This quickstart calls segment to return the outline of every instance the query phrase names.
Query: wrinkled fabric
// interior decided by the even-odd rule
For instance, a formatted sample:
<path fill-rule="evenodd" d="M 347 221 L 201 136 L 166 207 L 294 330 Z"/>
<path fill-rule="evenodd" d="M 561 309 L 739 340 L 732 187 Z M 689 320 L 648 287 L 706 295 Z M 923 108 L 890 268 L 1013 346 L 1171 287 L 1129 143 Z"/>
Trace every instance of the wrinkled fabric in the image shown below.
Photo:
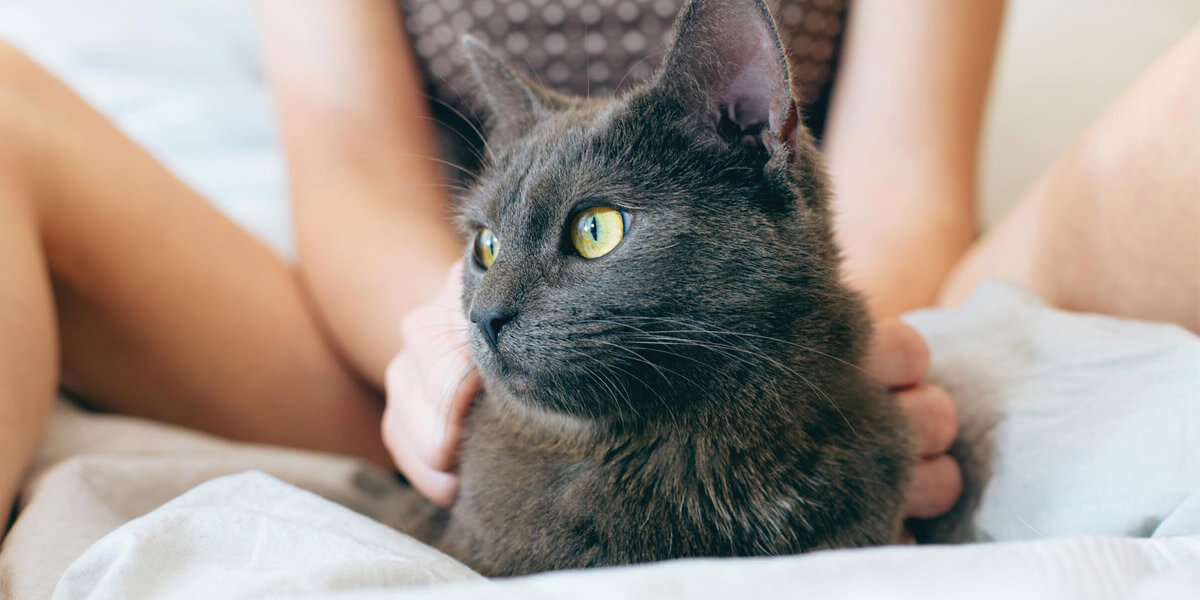
<path fill-rule="evenodd" d="M 1023 289 L 986 281 L 962 310 L 921 310 L 905 318 L 927 338 L 932 354 L 931 378 L 945 386 L 958 404 L 966 436 L 983 437 L 991 444 L 991 474 L 975 524 L 979 540 L 1008 540 L 1091 534 L 1136 536 L 1200 534 L 1195 519 L 1200 493 L 1200 339 L 1182 327 L 1054 310 Z M 993 420 L 982 412 L 997 413 L 985 437 L 972 429 L 975 420 Z"/>
<path fill-rule="evenodd" d="M 992 430 L 994 469 L 975 522 L 983 539 L 1007 541 L 959 546 L 838 551 L 796 557 L 694 561 L 527 578 L 498 585 L 490 582 L 407 590 L 410 594 L 469 598 L 482 594 L 517 597 L 612 595 L 649 598 L 665 592 L 721 598 L 738 591 L 757 595 L 820 593 L 838 597 L 1010 597 L 1016 588 L 1029 598 L 1181 597 L 1182 590 L 1200 591 L 1200 469 L 1197 464 L 1200 339 L 1177 327 L 1052 310 L 1018 288 L 989 283 L 961 310 L 920 312 L 907 317 L 931 343 L 934 377 L 946 384 L 968 413 L 972 401 L 1001 409 Z M 31 497 L 0 557 L 0 574 L 16 577 L 28 589 L 50 590 L 64 567 L 57 598 L 292 597 L 392 597 L 401 587 L 472 576 L 463 566 L 366 517 L 388 523 L 398 487 L 386 475 L 353 461 L 300 452 L 232 443 L 138 419 L 83 413 L 64 405 L 56 414 L 31 481 Z M 258 468 L 320 493 L 326 500 L 259 472 L 215 479 L 156 509 L 167 498 L 216 475 Z M 51 568 L 30 556 L 52 556 Z"/>

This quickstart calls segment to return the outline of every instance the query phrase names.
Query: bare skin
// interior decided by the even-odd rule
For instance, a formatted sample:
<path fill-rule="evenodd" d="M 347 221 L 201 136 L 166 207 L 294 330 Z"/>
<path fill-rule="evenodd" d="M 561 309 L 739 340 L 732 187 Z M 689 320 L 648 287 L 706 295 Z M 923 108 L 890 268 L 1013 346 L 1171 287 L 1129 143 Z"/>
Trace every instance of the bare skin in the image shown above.
<path fill-rule="evenodd" d="M 873 314 L 890 318 L 933 303 L 942 282 L 976 236 L 976 165 L 982 115 L 1004 6 L 1003 0 L 977 0 L 972 2 L 856 0 L 852 9 L 827 126 L 825 152 L 836 189 L 837 232 L 844 249 L 850 282 L 864 291 Z"/>
<path fill-rule="evenodd" d="M 0 450 L 0 510 L 8 502 L 39 436 L 59 380 L 101 408 L 164 420 L 235 438 L 342 452 L 388 463 L 379 433 L 384 366 L 395 357 L 391 373 L 414 369 L 389 389 L 393 396 L 384 432 L 396 461 L 428 495 L 453 494 L 453 425 L 467 409 L 452 393 L 462 372 L 424 370 L 418 360 L 439 347 L 423 325 L 425 299 L 444 282 L 446 267 L 461 251 L 444 220 L 445 196 L 429 156 L 432 145 L 419 85 L 394 3 L 305 0 L 305 11 L 285 0 L 259 0 L 268 69 L 276 94 L 296 205 L 296 225 L 302 260 L 298 275 L 168 173 L 57 81 L 10 48 L 0 48 L 0 207 Z M 953 432 L 953 405 L 937 389 L 918 385 L 929 356 L 913 343 L 880 343 L 875 368 L 905 375 L 880 375 L 913 416 L 928 477 L 918 475 L 908 497 L 912 516 L 935 515 L 957 496 L 958 470 L 944 455 L 946 423 Z M 954 257 L 971 241 L 959 242 L 964 185 L 922 177 L 921 185 L 904 191 L 909 198 L 941 198 L 946 185 L 957 190 L 944 213 L 930 210 L 924 233 L 944 231 Z M 920 301 L 892 283 L 871 293 L 880 316 L 932 301 L 954 259 L 928 260 L 942 274 L 913 273 L 922 293 Z M 1195 85 L 1161 90 L 1195 63 L 1184 63 L 1142 85 L 1146 98 L 1171 96 L 1184 107 L 1200 105 Z M 910 148 L 931 138 L 957 139 L 962 135 L 882 126 L 906 116 L 898 109 L 869 131 L 886 132 L 894 148 Z M 867 235 L 847 235 L 852 254 L 889 259 L 917 247 Z M 1153 130 L 1119 112 L 1099 128 L 1146 132 L 1147 143 L 1194 140 L 1169 128 Z M 871 153 L 846 151 L 832 164 L 835 175 L 870 166 Z M 1155 192 L 1162 181 L 1147 162 L 1144 170 L 1129 169 L 1133 185 Z M 952 36 L 938 55 L 989 41 L 987 36 Z M 960 95 L 962 114 L 973 115 L 972 85 L 953 85 L 943 93 Z M 1146 256 L 1162 256 L 1180 247 L 1147 233 Z M 885 59 L 889 46 L 877 43 L 857 53 L 860 64 Z M 1162 227 L 1158 210 L 1131 224 L 1155 233 Z M 1065 170 L 1064 185 L 1083 186 L 1088 170 Z M 974 274 L 1002 273 L 1013 261 L 996 260 Z M 831 125 L 830 136 L 853 137 L 860 128 Z M 873 203 L 877 187 L 843 196 Z M 831 152 L 865 145 L 830 138 Z M 853 119 L 853 105 L 837 102 L 843 123 Z M 921 99 L 892 97 L 898 107 L 918 106 Z M 890 253 L 855 246 L 899 243 Z M 443 487 L 423 484 L 419 472 L 434 475 Z M 1168 184 L 1189 173 L 1185 165 L 1166 178 Z M 896 213 L 876 211 L 882 223 L 895 222 Z M 858 273 L 871 273 L 870 258 L 861 258 Z M 924 93 L 914 84 L 895 96 Z M 965 118 L 966 129 L 978 131 L 977 119 Z M 936 164 L 944 155 L 913 157 Z M 404 336 L 394 327 L 407 313 Z M 296 14 L 320 15 L 300 23 Z"/>
<path fill-rule="evenodd" d="M 0 181 L 0 340 L 0 453 L 0 509 L 7 506 L 44 425 L 58 381 L 100 408 L 188 426 L 233 438 L 359 455 L 382 465 L 391 464 L 376 431 L 383 406 L 353 376 L 326 342 L 293 274 L 278 257 L 214 209 L 52 76 L 11 48 L 0 46 Z"/>
<path fill-rule="evenodd" d="M 0 432 L 0 521 L 6 525 L 11 499 L 15 494 L 24 466 L 30 459 L 35 442 L 47 419 L 57 380 L 58 347 L 50 281 L 46 275 L 45 261 L 36 231 L 35 215 L 30 203 L 23 200 L 29 196 L 25 182 L 11 175 L 12 169 L 0 161 L 0 258 L 5 275 L 0 280 L 0 332 L 4 332 L 5 347 L 20 351 L 21 360 L 10 360 L 4 348 L 0 350 L 0 421 L 4 426 Z M 0 95 L 0 106 L 6 101 Z M 40 368 L 28 369 L 29 364 Z"/>
<path fill-rule="evenodd" d="M 461 243 L 450 225 L 449 195 L 435 158 L 438 152 L 420 76 L 395 2 L 344 2 L 336 0 L 260 0 L 257 4 L 269 81 L 274 92 L 291 186 L 302 278 L 330 335 L 353 369 L 376 390 L 383 389 L 386 365 L 401 348 L 394 324 L 440 289 L 446 269 L 461 256 Z"/>
<path fill-rule="evenodd" d="M 1022 284 L 1055 306 L 1070 310 L 1176 323 L 1200 334 L 1200 143 L 1200 29 L 1198 25 L 1162 57 L 1093 124 L 1068 153 L 1054 164 L 1010 214 L 993 231 L 976 243 L 942 290 L 941 303 L 951 305 L 963 302 L 982 278 L 997 278 Z"/>

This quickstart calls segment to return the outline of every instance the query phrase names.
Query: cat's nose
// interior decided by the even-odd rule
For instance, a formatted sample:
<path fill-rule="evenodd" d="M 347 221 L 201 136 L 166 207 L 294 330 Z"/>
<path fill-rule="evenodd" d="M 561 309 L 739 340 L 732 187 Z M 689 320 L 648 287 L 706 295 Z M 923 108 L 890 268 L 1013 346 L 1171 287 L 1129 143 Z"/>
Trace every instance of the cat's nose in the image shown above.
<path fill-rule="evenodd" d="M 477 324 L 484 336 L 492 347 L 496 348 L 498 344 L 498 336 L 505 325 L 511 321 L 514 315 L 495 309 L 480 309 L 476 308 L 471 310 L 470 317 L 471 321 Z"/>

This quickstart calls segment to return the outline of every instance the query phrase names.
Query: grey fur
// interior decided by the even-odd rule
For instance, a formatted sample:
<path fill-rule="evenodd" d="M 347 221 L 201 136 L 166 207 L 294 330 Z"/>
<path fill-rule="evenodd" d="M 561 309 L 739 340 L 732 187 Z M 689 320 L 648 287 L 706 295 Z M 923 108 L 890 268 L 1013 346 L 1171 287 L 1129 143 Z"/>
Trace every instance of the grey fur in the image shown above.
<path fill-rule="evenodd" d="M 498 258 L 486 272 L 466 252 L 464 309 L 514 314 L 492 348 L 480 331 L 471 330 L 471 351 L 486 384 L 469 419 L 460 461 L 462 485 L 457 504 L 448 512 L 415 503 L 407 529 L 489 576 L 641 562 L 681 557 L 769 555 L 886 543 L 897 533 L 910 453 L 907 431 L 895 403 L 858 368 L 870 331 L 861 301 L 840 282 L 838 249 L 833 241 L 827 182 L 811 138 L 797 123 L 784 56 L 771 18 L 761 0 L 696 0 L 681 12 L 671 53 L 658 77 L 621 99 L 573 99 L 549 92 L 514 74 L 475 41 L 465 42 L 494 115 L 491 163 L 463 207 L 462 222 L 467 235 L 486 225 L 502 239 Z M 620 208 L 633 216 L 624 241 L 608 255 L 587 261 L 572 252 L 565 224 L 579 209 L 598 204 Z"/>

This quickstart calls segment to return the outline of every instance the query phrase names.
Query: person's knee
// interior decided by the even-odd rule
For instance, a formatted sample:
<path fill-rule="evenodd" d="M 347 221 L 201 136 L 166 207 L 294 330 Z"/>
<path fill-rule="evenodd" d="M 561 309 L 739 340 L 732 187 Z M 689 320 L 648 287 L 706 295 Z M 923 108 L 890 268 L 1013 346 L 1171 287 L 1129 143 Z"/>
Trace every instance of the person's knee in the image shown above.
<path fill-rule="evenodd" d="M 21 134 L 23 130 L 29 129 L 30 124 L 47 125 L 46 119 L 38 120 L 38 109 L 55 101 L 53 86 L 48 84 L 57 80 L 43 67 L 19 49 L 0 39 L 0 139 L 4 140 L 4 147 L 20 146 L 21 139 L 12 137 Z"/>
<path fill-rule="evenodd" d="M 32 198 L 28 188 L 19 170 L 9 167 L 1 157 L 0 159 L 0 215 L 13 215 L 22 220 L 29 218 L 35 223 L 37 222 Z"/>
<path fill-rule="evenodd" d="M 18 93 L 23 87 L 22 82 L 27 79 L 32 69 L 42 69 L 37 63 L 22 51 L 8 42 L 0 39 L 0 94 L 8 95 Z"/>
<path fill-rule="evenodd" d="M 31 201 L 28 182 L 29 156 L 33 153 L 37 141 L 34 137 L 34 128 L 40 124 L 36 110 L 38 103 L 34 89 L 27 85 L 31 69 L 42 69 L 22 52 L 0 39 L 0 141 L 0 198 L 0 202 L 25 204 Z"/>
<path fill-rule="evenodd" d="M 24 55 L 17 48 L 7 41 L 3 39 L 0 39 L 0 74 L 6 73 L 8 71 L 3 67 L 6 67 L 9 60 L 11 60 L 18 56 Z"/>
<path fill-rule="evenodd" d="M 31 187 L 28 183 L 27 174 L 19 154 L 19 149 L 24 144 L 13 123 L 14 119 L 4 116 L 6 100 L 0 95 L 0 140 L 5 140 L 0 146 L 0 204 L 17 214 L 33 214 Z"/>

